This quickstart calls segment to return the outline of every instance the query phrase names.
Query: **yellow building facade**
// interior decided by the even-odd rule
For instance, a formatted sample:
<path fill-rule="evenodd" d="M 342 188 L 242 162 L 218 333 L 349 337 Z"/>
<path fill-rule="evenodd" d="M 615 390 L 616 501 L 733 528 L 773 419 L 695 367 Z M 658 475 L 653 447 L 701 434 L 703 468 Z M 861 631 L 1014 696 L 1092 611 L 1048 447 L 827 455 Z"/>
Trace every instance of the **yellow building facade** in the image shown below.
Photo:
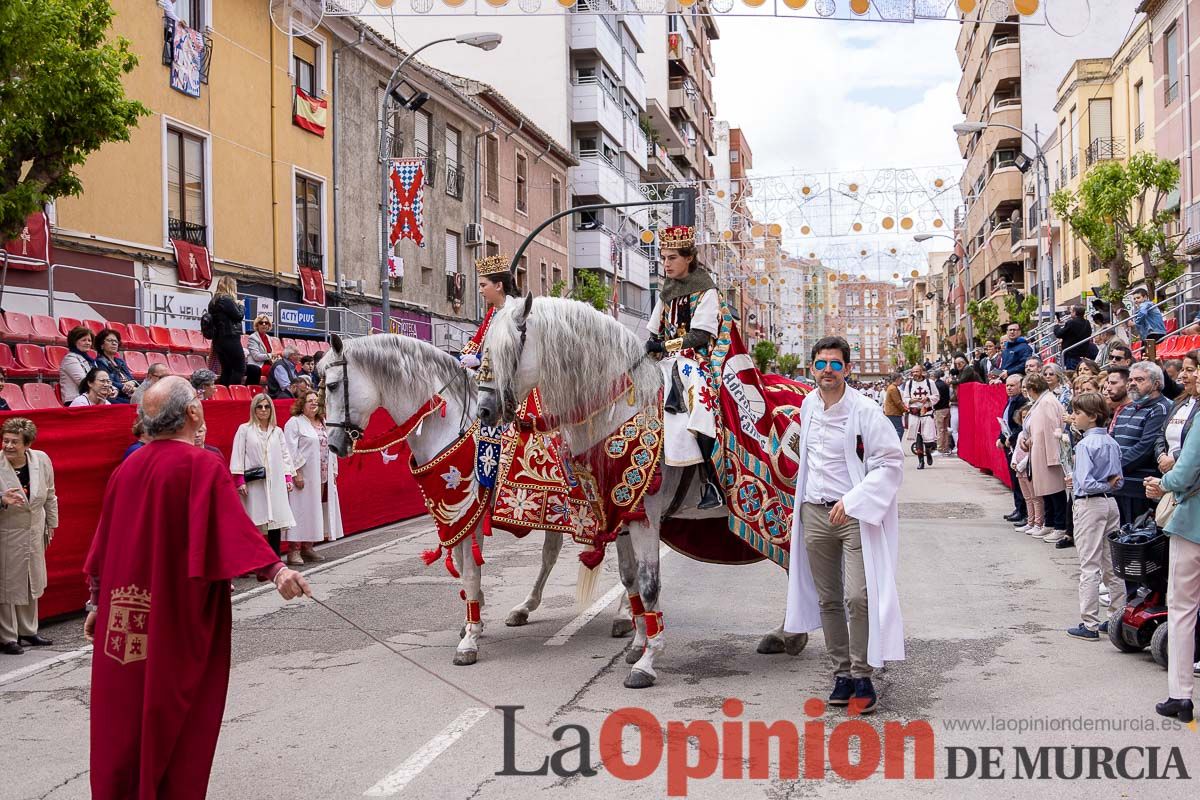
<path fill-rule="evenodd" d="M 338 39 L 325 27 L 303 37 L 289 37 L 274 27 L 262 0 L 177 0 L 158 5 L 142 0 L 112 0 L 116 15 L 110 35 L 128 38 L 140 62 L 125 79 L 126 94 L 151 109 L 126 142 L 104 145 L 79 171 L 84 191 L 79 197 L 59 198 L 53 210 L 55 257 L 62 261 L 73 250 L 132 264 L 130 274 L 146 287 L 158 284 L 168 290 L 175 268 L 172 238 L 208 246 L 214 276 L 231 273 L 241 281 L 275 287 L 299 287 L 299 263 L 311 266 L 333 280 L 333 51 Z M 198 98 L 173 87 L 172 41 L 180 18 L 203 37 L 207 82 L 190 86 Z M 295 122 L 296 87 L 326 104 L 324 136 Z"/>
<path fill-rule="evenodd" d="M 1059 119 L 1055 140 L 1046 156 L 1050 162 L 1052 188 L 1077 192 L 1085 176 L 1095 165 L 1112 160 L 1124 162 L 1134 154 L 1154 151 L 1155 105 L 1151 94 L 1154 82 L 1148 21 L 1142 21 L 1111 58 L 1084 59 L 1076 61 L 1060 83 L 1055 109 Z M 1080 301 L 1084 293 L 1108 282 L 1108 276 L 1064 220 L 1055 258 L 1056 303 L 1060 308 Z M 1142 274 L 1140 265 L 1131 276 L 1135 281 Z"/>

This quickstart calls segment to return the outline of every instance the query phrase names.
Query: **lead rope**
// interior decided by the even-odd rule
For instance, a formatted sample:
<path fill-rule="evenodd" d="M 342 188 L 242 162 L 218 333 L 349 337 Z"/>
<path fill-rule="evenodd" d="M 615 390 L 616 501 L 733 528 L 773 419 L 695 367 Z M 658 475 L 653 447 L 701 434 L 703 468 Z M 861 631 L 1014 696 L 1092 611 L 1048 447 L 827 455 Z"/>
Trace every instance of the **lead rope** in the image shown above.
<path fill-rule="evenodd" d="M 380 638 L 370 631 L 364 628 L 325 602 L 314 596 L 309 596 L 313 601 L 370 639 L 386 648 L 394 654 L 445 685 L 493 711 L 498 711 L 496 706 L 466 689 L 448 680 L 436 672 L 414 660 L 395 648 L 392 644 Z M 537 730 L 518 720 L 513 716 L 513 722 L 530 733 L 552 743 L 554 740 L 543 732 Z"/>

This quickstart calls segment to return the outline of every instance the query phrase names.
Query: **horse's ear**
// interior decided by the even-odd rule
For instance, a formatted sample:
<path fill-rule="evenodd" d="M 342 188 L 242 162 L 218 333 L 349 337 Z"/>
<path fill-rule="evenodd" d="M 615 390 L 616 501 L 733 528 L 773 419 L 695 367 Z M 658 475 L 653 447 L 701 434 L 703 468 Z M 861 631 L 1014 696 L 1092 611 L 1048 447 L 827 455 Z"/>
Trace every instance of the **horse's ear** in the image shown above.
<path fill-rule="evenodd" d="M 335 333 L 331 335 L 331 344 L 334 352 L 340 355 L 343 350 L 343 343 L 338 334 Z"/>
<path fill-rule="evenodd" d="M 532 293 L 525 296 L 521 314 L 521 319 L 523 323 L 528 318 L 532 308 L 534 297 Z"/>

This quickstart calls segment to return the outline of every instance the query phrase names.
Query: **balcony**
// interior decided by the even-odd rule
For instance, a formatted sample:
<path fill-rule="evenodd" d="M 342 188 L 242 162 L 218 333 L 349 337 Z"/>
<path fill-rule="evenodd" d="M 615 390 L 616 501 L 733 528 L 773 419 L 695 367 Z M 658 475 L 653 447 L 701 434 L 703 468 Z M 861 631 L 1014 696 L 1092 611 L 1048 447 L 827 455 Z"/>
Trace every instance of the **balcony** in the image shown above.
<path fill-rule="evenodd" d="M 446 185 L 445 190 L 447 195 L 459 200 L 463 199 L 464 177 L 464 168 L 460 165 L 448 162 L 446 166 Z"/>
<path fill-rule="evenodd" d="M 1126 154 L 1124 139 L 1095 138 L 1085 151 L 1086 165 L 1090 167 L 1097 162 L 1124 158 Z"/>
<path fill-rule="evenodd" d="M 1069 171 L 1071 179 L 1078 175 L 1078 156 L 1074 154 L 1070 160 L 1070 169 Z"/>
<path fill-rule="evenodd" d="M 598 126 L 616 141 L 623 141 L 625 119 L 620 102 L 607 87 L 603 87 L 594 76 L 580 77 L 575 82 L 572 94 L 572 122 L 579 124 L 593 124 Z"/>
<path fill-rule="evenodd" d="M 668 95 L 668 104 L 671 109 L 679 108 L 694 126 L 699 127 L 702 119 L 695 87 L 690 90 L 680 82 L 672 81 L 670 87 Z"/>
<path fill-rule="evenodd" d="M 998 83 L 1012 79 L 1019 79 L 1021 74 L 1020 46 L 1006 44 L 990 51 L 985 56 L 977 74 L 980 78 L 977 93 L 968 100 L 974 85 L 975 74 L 964 74 L 958 89 L 959 108 L 967 108 L 967 119 L 980 119 L 984 97 L 988 102 L 994 96 Z"/>
<path fill-rule="evenodd" d="M 578 230 L 575 234 L 575 245 L 572 261 L 575 269 L 598 270 L 610 275 L 614 274 L 614 267 L 612 255 L 612 234 L 606 231 L 598 230 Z"/>
<path fill-rule="evenodd" d="M 626 117 L 624 121 L 624 146 L 623 150 L 638 168 L 643 171 L 648 168 L 649 146 L 648 140 L 637 119 L 631 119 Z"/>
<path fill-rule="evenodd" d="M 647 142 L 647 161 L 646 170 L 653 182 L 668 182 L 679 183 L 684 181 L 681 173 L 670 158 L 667 149 L 660 144 Z"/>
<path fill-rule="evenodd" d="M 1136 127 L 1134 137 L 1134 141 L 1136 142 L 1140 141 L 1143 137 L 1145 132 L 1145 123 L 1143 122 Z"/>
<path fill-rule="evenodd" d="M 312 252 L 304 250 L 297 250 L 297 262 L 298 266 L 313 269 L 323 273 L 323 256 L 319 253 Z"/>
<path fill-rule="evenodd" d="M 168 218 L 168 235 L 171 240 L 182 240 L 194 245 L 207 246 L 207 226 L 202 224 L 187 222 L 173 218 Z"/>
<path fill-rule="evenodd" d="M 574 189 L 574 194 L 582 196 L 594 196 L 602 198 L 607 202 L 620 202 L 627 199 L 627 192 L 633 192 L 624 175 L 612 162 L 596 151 L 581 151 L 577 155 L 581 164 L 572 168 Z"/>
<path fill-rule="evenodd" d="M 427 145 L 417 142 L 414 148 L 414 157 L 426 159 L 423 171 L 425 178 L 425 185 L 428 187 L 433 187 L 437 184 L 435 180 L 437 173 L 437 151 L 428 149 Z"/>
<path fill-rule="evenodd" d="M 615 74 L 621 74 L 623 53 L 616 33 L 613 18 L 607 14 L 584 13 L 586 9 L 581 3 L 572 8 L 570 15 L 570 33 L 569 42 L 571 50 L 597 53 Z"/>

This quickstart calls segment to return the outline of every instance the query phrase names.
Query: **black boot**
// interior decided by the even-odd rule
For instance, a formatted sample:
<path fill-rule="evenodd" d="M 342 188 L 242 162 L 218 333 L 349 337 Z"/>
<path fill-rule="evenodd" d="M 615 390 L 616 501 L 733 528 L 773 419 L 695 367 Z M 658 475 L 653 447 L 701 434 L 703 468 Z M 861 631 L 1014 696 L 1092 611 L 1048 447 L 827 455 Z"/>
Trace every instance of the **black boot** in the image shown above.
<path fill-rule="evenodd" d="M 681 379 L 678 373 L 678 368 L 674 367 L 671 371 L 671 377 L 670 386 L 664 408 L 665 412 L 674 414 L 687 412 L 686 397 L 686 393 Z"/>
<path fill-rule="evenodd" d="M 1170 698 L 1169 699 L 1156 705 L 1155 709 L 1158 714 L 1169 717 L 1175 717 L 1182 722 L 1192 722 L 1194 718 L 1194 709 L 1192 700 Z"/>
<path fill-rule="evenodd" d="M 698 466 L 702 481 L 701 490 L 701 497 L 697 507 L 702 510 L 707 510 L 720 507 L 725 505 L 725 499 L 716 470 L 712 462 L 715 449 L 715 440 L 709 437 L 697 434 L 696 438 L 702 454 L 702 460 Z"/>

